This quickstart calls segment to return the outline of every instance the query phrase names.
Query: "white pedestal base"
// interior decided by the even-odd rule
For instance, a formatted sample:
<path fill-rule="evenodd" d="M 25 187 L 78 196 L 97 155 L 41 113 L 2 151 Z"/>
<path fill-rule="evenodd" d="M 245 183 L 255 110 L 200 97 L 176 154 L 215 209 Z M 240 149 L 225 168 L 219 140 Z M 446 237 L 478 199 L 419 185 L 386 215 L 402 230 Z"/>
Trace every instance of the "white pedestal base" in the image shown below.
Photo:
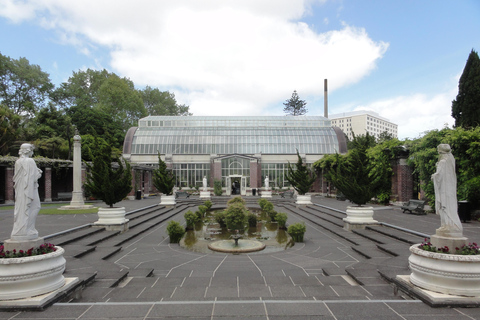
<path fill-rule="evenodd" d="M 272 191 L 262 191 L 261 194 L 261 198 L 271 198 L 272 196 Z"/>
<path fill-rule="evenodd" d="M 346 211 L 347 217 L 343 219 L 344 223 L 344 229 L 349 231 L 353 229 L 364 229 L 368 225 L 374 225 L 378 224 L 378 221 L 374 220 L 373 217 L 374 212 L 372 207 L 354 207 L 348 206 Z"/>
<path fill-rule="evenodd" d="M 176 205 L 176 202 L 175 195 L 165 196 L 167 195 L 162 195 L 160 205 L 163 205 L 167 207 L 172 207 Z"/>
<path fill-rule="evenodd" d="M 200 198 L 203 199 L 210 199 L 211 197 L 211 196 L 210 192 L 206 191 L 201 191 L 200 194 Z"/>
<path fill-rule="evenodd" d="M 311 199 L 311 195 L 297 195 L 296 205 L 312 205 Z"/>
<path fill-rule="evenodd" d="M 99 207 L 98 214 L 99 220 L 94 223 L 94 226 L 99 227 L 105 227 L 109 231 L 121 231 L 123 232 L 128 230 L 128 224 L 129 220 L 125 218 L 125 207 L 105 208 Z"/>

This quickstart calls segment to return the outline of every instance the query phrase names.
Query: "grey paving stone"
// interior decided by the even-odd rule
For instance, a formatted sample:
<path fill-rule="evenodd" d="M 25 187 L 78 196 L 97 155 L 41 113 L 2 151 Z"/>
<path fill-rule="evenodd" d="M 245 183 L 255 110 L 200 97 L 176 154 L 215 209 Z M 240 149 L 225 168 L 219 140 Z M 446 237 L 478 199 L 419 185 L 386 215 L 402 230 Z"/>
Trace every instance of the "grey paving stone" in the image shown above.
<path fill-rule="evenodd" d="M 263 285 L 259 284 L 260 285 L 254 285 L 240 286 L 239 291 L 240 292 L 239 296 L 242 298 L 250 298 L 255 299 L 260 297 L 265 298 L 267 299 L 272 297 L 272 294 L 268 286 Z"/>
<path fill-rule="evenodd" d="M 297 297 L 300 298 L 305 298 L 305 295 L 302 290 L 298 287 L 292 285 L 290 286 L 270 286 L 270 288 L 272 292 L 273 297 L 278 298 L 276 297 L 289 298 Z"/>
<path fill-rule="evenodd" d="M 292 315 L 301 316 L 314 316 L 318 317 L 327 316 L 331 316 L 331 313 L 328 309 L 325 304 L 321 302 L 303 303 L 296 302 L 290 303 L 283 302 L 279 303 L 266 303 L 267 312 L 269 316 L 294 316 Z"/>
<path fill-rule="evenodd" d="M 82 315 L 81 319 L 93 319 L 102 318 L 113 319 L 142 319 L 146 316 L 150 309 L 152 305 L 120 305 L 116 304 L 114 305 L 94 305 L 83 315 Z"/>
<path fill-rule="evenodd" d="M 235 286 L 226 286 L 228 287 L 222 286 L 216 286 L 214 287 L 208 287 L 205 297 L 210 298 L 238 298 L 239 296 L 239 289 Z"/>
<path fill-rule="evenodd" d="M 371 320 L 373 315 L 376 317 L 373 319 L 380 319 L 383 317 L 393 319 L 401 319 L 401 317 L 396 314 L 394 310 L 390 309 L 390 307 L 383 303 L 379 302 L 350 303 L 332 302 L 325 302 L 325 303 L 338 320 L 343 318 L 341 317 L 349 317 L 354 316 L 358 319 L 368 319 L 369 316 Z"/>
<path fill-rule="evenodd" d="M 34 311 L 32 312 L 22 312 L 17 316 L 13 318 L 16 319 L 75 319 L 79 317 L 86 311 L 91 307 L 89 306 L 82 306 L 74 305 L 76 306 L 60 305 L 54 305 L 41 312 Z M 7 313 L 3 313 L 3 311 L 0 315 L 0 319 L 9 319 L 14 316 L 17 312 Z"/>
<path fill-rule="evenodd" d="M 325 276 L 323 277 L 317 276 L 317 278 L 321 284 L 322 284 L 325 286 L 335 285 L 336 286 L 351 286 L 351 284 L 346 281 L 342 276 Z"/>
<path fill-rule="evenodd" d="M 329 286 L 342 298 L 349 298 L 355 296 L 365 297 L 367 300 L 367 297 L 371 297 L 371 295 L 360 286 L 349 286 L 351 287 L 345 286 Z"/>
<path fill-rule="evenodd" d="M 219 303 L 215 304 L 213 315 L 221 315 L 226 317 L 233 316 L 241 316 L 246 318 L 252 316 L 265 316 L 265 308 L 263 303 L 251 303 L 245 304 L 241 303 Z"/>
<path fill-rule="evenodd" d="M 271 286 L 274 285 L 291 285 L 292 283 L 289 277 L 287 277 L 283 275 L 276 276 L 266 275 L 265 278 L 266 283 Z"/>
<path fill-rule="evenodd" d="M 213 301 L 212 303 L 192 304 L 174 304 L 176 305 L 168 304 L 155 304 L 152 308 L 148 314 L 148 319 L 157 317 L 158 318 L 162 318 L 177 317 L 181 318 L 192 317 L 199 317 L 197 318 L 206 317 L 211 317 L 213 309 Z"/>
<path fill-rule="evenodd" d="M 184 282 L 183 281 L 182 287 L 188 288 L 195 287 L 205 287 L 209 286 L 211 278 L 212 277 L 187 277 Z"/>
<path fill-rule="evenodd" d="M 172 296 L 171 299 L 182 300 L 194 300 L 203 299 L 206 291 L 206 286 L 195 286 L 193 287 L 177 287 Z"/>

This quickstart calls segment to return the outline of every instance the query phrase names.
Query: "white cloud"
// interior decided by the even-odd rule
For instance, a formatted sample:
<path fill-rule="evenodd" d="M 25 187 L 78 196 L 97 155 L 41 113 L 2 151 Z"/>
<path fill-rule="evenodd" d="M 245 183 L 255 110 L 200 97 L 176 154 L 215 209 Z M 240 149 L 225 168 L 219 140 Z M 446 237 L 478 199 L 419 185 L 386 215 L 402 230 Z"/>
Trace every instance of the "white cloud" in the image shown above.
<path fill-rule="evenodd" d="M 319 34 L 298 19 L 310 13 L 311 0 L 236 0 L 136 1 L 95 1 L 34 0 L 21 2 L 22 6 L 30 8 L 28 12 L 36 12 L 37 22 L 45 28 L 53 29 L 60 34 L 60 40 L 77 47 L 87 55 L 94 55 L 96 46 L 110 50 L 112 71 L 131 78 L 137 85 L 148 85 L 175 92 L 178 100 L 182 103 L 188 104 L 195 115 L 261 114 L 269 104 L 276 103 L 280 105 L 296 89 L 304 95 L 316 96 L 323 95 L 323 78 L 329 78 L 330 91 L 358 81 L 371 72 L 388 47 L 387 43 L 372 40 L 364 29 L 344 24 L 341 29 Z M 16 21 L 31 18 L 32 14 L 22 16 L 19 9 L 13 2 L 8 2 L 11 11 L 17 15 L 7 17 Z"/>
<path fill-rule="evenodd" d="M 384 117 L 398 125 L 398 133 L 399 139 L 403 139 L 407 138 L 414 139 L 422 136 L 425 131 L 444 128 L 445 126 L 452 127 L 455 121 L 451 116 L 451 104 L 452 98 L 456 94 L 452 91 L 430 96 L 422 94 L 417 94 L 410 96 L 401 96 L 386 100 L 378 101 L 372 103 L 364 106 L 359 106 L 354 110 L 371 110 L 377 112 L 380 116 Z"/>

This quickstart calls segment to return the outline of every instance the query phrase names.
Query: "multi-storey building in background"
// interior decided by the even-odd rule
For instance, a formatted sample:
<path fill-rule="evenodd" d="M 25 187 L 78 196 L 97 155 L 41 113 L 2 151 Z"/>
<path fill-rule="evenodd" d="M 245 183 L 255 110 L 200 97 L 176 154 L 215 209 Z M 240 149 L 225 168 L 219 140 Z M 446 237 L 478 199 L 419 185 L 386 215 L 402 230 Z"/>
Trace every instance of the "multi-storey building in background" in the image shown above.
<path fill-rule="evenodd" d="M 352 112 L 348 112 L 329 115 L 329 119 L 331 119 L 332 126 L 340 128 L 345 134 L 349 140 L 353 140 L 353 132 L 356 136 L 361 135 L 365 135 L 367 132 L 372 135 L 378 138 L 381 133 L 386 132 L 397 139 L 398 135 L 398 125 L 372 111 L 354 111 Z"/>

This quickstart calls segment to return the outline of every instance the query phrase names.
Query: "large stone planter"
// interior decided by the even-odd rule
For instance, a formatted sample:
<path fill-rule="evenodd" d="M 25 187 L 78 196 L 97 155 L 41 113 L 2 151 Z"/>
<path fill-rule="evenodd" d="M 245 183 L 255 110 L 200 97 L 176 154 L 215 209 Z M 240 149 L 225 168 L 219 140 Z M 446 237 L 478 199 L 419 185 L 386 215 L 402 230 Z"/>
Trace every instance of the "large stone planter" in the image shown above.
<path fill-rule="evenodd" d="M 410 282 L 418 287 L 437 292 L 451 295 L 472 296 L 480 296 L 480 255 L 464 255 L 446 254 L 426 251 L 419 248 L 417 244 L 410 247 L 409 267 L 412 272 L 410 276 Z"/>
<path fill-rule="evenodd" d="M 124 231 L 128 230 L 128 224 L 129 220 L 125 218 L 125 207 L 118 207 L 110 208 L 100 207 L 98 210 L 98 215 L 99 219 L 94 224 L 94 226 L 98 226 L 103 227 L 110 231 Z"/>
<path fill-rule="evenodd" d="M 311 195 L 297 195 L 296 205 L 312 205 L 311 199 Z"/>
<path fill-rule="evenodd" d="M 160 205 L 169 206 L 175 206 L 176 204 L 176 202 L 175 195 L 171 195 L 169 196 L 165 195 L 161 195 L 161 200 Z"/>
<path fill-rule="evenodd" d="M 348 230 L 357 229 L 364 229 L 368 225 L 373 225 L 378 224 L 378 221 L 374 220 L 373 217 L 374 212 L 372 207 L 353 206 L 348 206 L 346 211 L 347 217 L 343 219 L 344 223 L 344 229 Z"/>
<path fill-rule="evenodd" d="M 60 288 L 65 285 L 65 280 L 63 273 L 65 269 L 66 261 L 63 256 L 65 250 L 59 246 L 56 251 L 51 253 L 28 257 L 0 259 L 0 300 L 8 300 L 28 298 L 51 292 Z"/>

